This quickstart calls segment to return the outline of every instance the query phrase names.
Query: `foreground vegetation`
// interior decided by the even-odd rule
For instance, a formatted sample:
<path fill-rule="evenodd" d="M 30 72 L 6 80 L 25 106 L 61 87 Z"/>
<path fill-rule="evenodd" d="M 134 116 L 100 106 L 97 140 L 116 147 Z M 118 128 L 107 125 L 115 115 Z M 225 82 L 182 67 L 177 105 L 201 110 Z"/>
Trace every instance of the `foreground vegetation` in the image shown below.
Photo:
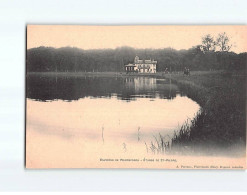
<path fill-rule="evenodd" d="M 246 107 L 246 84 L 245 75 L 238 72 L 209 72 L 205 73 L 202 72 L 192 73 L 191 76 L 185 76 L 176 74 L 172 75 L 172 79 L 187 96 L 199 103 L 201 107 L 200 112 L 196 115 L 194 119 L 188 119 L 179 131 L 175 132 L 170 144 L 164 141 L 163 137 L 160 135 L 156 142 L 151 144 L 152 151 L 156 153 L 163 152 L 185 154 L 203 154 L 214 155 L 223 154 L 233 156 L 245 155 L 246 135 L 246 115 L 245 111 Z"/>

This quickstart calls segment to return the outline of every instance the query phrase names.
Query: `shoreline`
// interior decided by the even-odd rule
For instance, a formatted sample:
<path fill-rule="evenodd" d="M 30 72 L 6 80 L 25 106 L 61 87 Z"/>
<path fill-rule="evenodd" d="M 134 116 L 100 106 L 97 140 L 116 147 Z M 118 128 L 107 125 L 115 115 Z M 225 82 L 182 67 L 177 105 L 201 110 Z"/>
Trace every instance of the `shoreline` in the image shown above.
<path fill-rule="evenodd" d="M 175 71 L 170 74 L 170 73 L 159 72 L 155 73 L 128 73 L 128 74 L 125 72 L 26 72 L 27 77 L 28 76 L 30 75 L 45 76 L 58 76 L 75 77 L 94 76 L 114 77 L 137 77 L 139 76 L 144 77 L 169 78 L 171 77 L 169 76 L 179 76 L 188 77 L 183 74 L 183 71 Z M 212 71 L 191 71 L 191 75 L 203 75 L 214 74 L 212 75 L 218 74 L 222 74 L 225 72 L 222 70 L 216 70 Z M 239 75 L 238 73 L 238 76 L 246 76 L 244 75 Z"/>
<path fill-rule="evenodd" d="M 113 77 L 135 77 L 140 76 L 155 77 L 159 76 L 158 77 L 162 76 L 162 73 L 132 73 L 128 74 L 125 72 L 27 72 L 26 74 L 27 76 L 31 75 L 44 76 L 57 76 L 74 77 L 79 77 L 92 76 L 96 76 Z"/>

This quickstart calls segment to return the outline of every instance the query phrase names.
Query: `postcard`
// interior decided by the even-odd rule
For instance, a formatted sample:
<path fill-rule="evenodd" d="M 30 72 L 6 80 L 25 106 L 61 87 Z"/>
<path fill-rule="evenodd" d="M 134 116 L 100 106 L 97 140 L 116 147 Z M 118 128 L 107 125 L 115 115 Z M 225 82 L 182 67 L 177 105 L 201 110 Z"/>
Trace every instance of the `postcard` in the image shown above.
<path fill-rule="evenodd" d="M 26 117 L 25 146 L 25 167 L 31 169 L 64 168 L 109 168 L 164 169 L 246 169 L 246 76 L 247 54 L 247 25 L 186 25 L 107 25 L 27 25 L 26 72 Z"/>

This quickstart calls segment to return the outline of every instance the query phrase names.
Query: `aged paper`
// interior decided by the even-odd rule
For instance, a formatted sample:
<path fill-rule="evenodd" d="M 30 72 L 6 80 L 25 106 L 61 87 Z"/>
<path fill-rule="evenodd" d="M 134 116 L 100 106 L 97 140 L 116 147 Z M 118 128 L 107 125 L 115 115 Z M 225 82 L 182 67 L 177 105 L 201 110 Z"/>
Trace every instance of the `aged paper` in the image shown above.
<path fill-rule="evenodd" d="M 72 25 L 27 25 L 26 79 L 26 168 L 140 168 L 163 169 L 246 169 L 246 97 L 247 27 L 234 25 L 214 26 L 151 26 L 94 26 Z"/>

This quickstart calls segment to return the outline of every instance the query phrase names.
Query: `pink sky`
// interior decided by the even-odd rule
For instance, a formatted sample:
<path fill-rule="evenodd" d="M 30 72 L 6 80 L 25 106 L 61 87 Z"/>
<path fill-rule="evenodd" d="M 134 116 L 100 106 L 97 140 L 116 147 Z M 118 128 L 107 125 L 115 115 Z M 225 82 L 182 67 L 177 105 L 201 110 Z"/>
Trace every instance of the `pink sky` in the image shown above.
<path fill-rule="evenodd" d="M 218 33 L 226 32 L 234 46 L 231 50 L 237 53 L 247 52 L 247 26 L 241 25 L 219 25 L 209 26 L 205 25 L 197 26 L 179 26 L 173 25 L 165 26 L 167 25 L 151 26 L 153 25 L 145 26 L 95 26 L 73 25 L 28 25 L 27 30 L 27 49 L 41 46 L 54 47 L 56 48 L 70 46 L 85 49 L 114 48 L 124 46 L 128 46 L 136 48 L 166 48 L 170 47 L 178 50 L 190 48 L 201 43 L 201 37 L 207 34 L 211 34 L 212 36 L 216 37 Z"/>

